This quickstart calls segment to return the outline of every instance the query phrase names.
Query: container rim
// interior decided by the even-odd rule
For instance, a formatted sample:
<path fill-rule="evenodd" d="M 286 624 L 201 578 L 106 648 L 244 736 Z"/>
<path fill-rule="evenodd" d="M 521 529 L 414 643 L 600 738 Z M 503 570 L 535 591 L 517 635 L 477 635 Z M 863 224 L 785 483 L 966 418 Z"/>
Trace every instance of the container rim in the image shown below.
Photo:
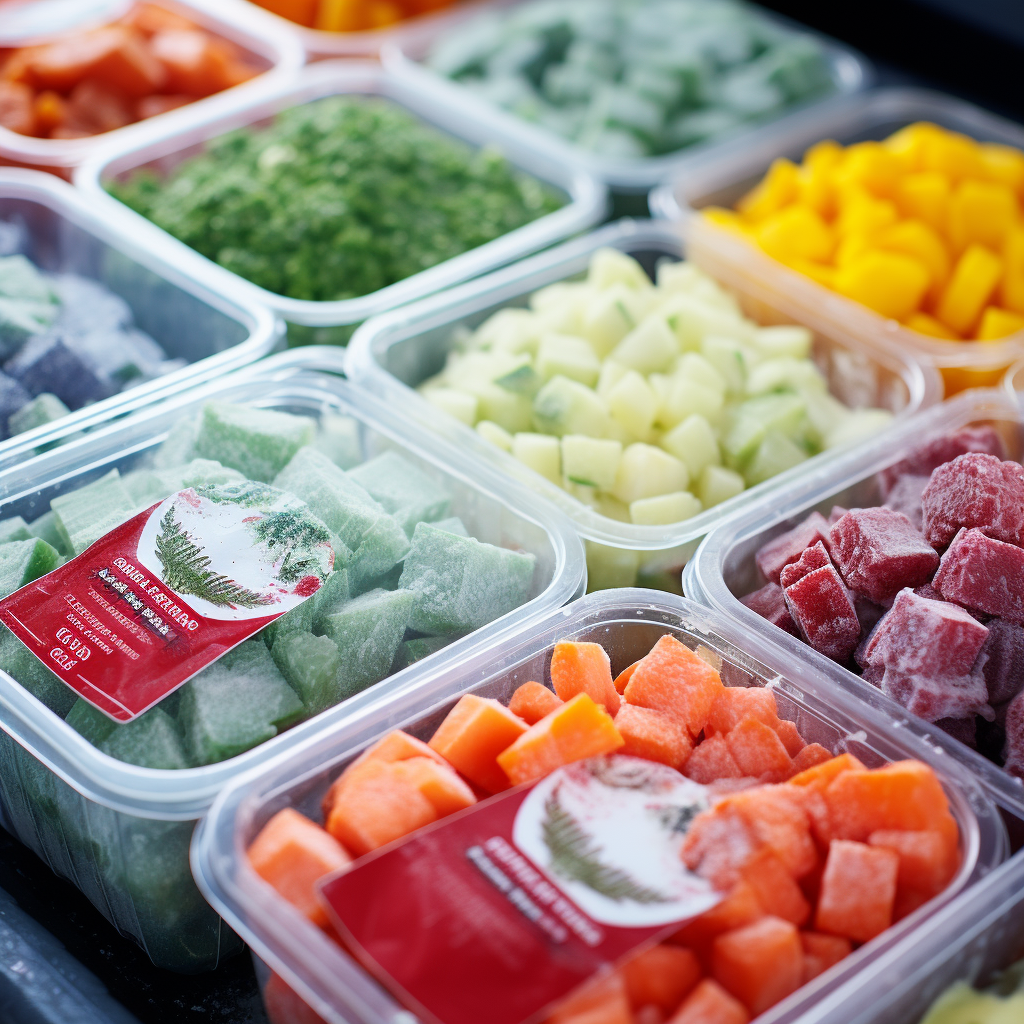
<path fill-rule="evenodd" d="M 479 436 L 474 429 L 448 416 L 440 416 L 421 395 L 392 376 L 382 365 L 381 358 L 394 343 L 403 342 L 501 302 L 507 302 L 554 281 L 585 269 L 590 253 L 605 245 L 619 248 L 664 247 L 667 254 L 683 257 L 687 248 L 674 228 L 663 221 L 623 219 L 495 272 L 371 320 L 357 328 L 345 353 L 346 375 L 385 399 L 400 403 L 403 410 L 429 430 L 491 462 L 509 477 L 519 480 L 565 512 L 585 539 L 614 547 L 643 551 L 666 550 L 701 539 L 714 525 L 760 499 L 779 494 L 808 476 L 817 476 L 843 449 L 830 449 L 690 519 L 662 526 L 640 526 L 604 517 Z M 909 355 L 898 350 L 881 352 L 864 345 L 832 324 L 823 327 L 847 348 L 865 354 L 899 376 L 907 389 L 908 405 L 894 417 L 897 423 L 940 399 L 942 385 L 934 369 L 923 367 Z M 812 320 L 803 320 L 813 330 L 823 329 Z M 852 442 L 854 449 L 864 442 Z"/>
<path fill-rule="evenodd" d="M 717 257 L 734 265 L 747 265 L 752 273 L 804 308 L 821 311 L 821 315 L 854 331 L 876 348 L 907 348 L 937 367 L 967 367 L 981 370 L 1002 367 L 1024 351 L 1024 330 L 999 341 L 944 341 L 917 333 L 775 261 L 759 249 L 699 216 L 701 198 L 751 178 L 761 178 L 775 156 L 800 155 L 818 140 L 856 136 L 878 124 L 915 120 L 955 121 L 955 129 L 977 138 L 990 138 L 1024 150 L 1024 127 L 968 102 L 932 90 L 913 87 L 878 88 L 838 99 L 829 110 L 810 111 L 801 123 L 782 126 L 773 138 L 762 138 L 746 149 L 710 154 L 683 173 L 653 189 L 648 201 L 652 216 L 676 222 L 688 241 L 714 251 Z"/>
<path fill-rule="evenodd" d="M 394 409 L 341 377 L 341 361 L 336 349 L 311 347 L 275 355 L 256 366 L 169 398 L 158 405 L 0 473 L 0 506 L 20 494 L 101 465 L 110 456 L 139 450 L 174 412 L 240 389 L 257 398 L 287 397 L 289 385 L 341 402 L 363 423 L 474 490 L 507 506 L 517 517 L 543 530 L 552 549 L 554 567 L 551 580 L 539 595 L 501 618 L 324 712 L 235 757 L 214 764 L 179 770 L 150 769 L 129 764 L 104 754 L 4 672 L 0 670 L 0 728 L 86 798 L 127 814 L 167 820 L 195 819 L 206 810 L 218 790 L 233 776 L 316 733 L 337 719 L 360 716 L 370 707 L 386 705 L 409 690 L 415 691 L 439 666 L 458 664 L 479 647 L 505 637 L 578 596 L 585 584 L 585 561 L 581 542 L 559 511 L 543 502 L 525 502 L 492 468 L 463 453 L 453 452 L 445 442 L 427 438 Z"/>
<path fill-rule="evenodd" d="M 178 12 L 269 62 L 271 66 L 252 80 L 210 96 L 194 100 L 187 105 L 111 131 L 79 139 L 43 139 L 22 135 L 0 126 L 0 156 L 11 160 L 68 171 L 80 164 L 98 149 L 110 144 L 126 144 L 153 131 L 170 131 L 190 120 L 197 106 L 204 112 L 214 112 L 223 104 L 227 94 L 244 95 L 250 91 L 254 83 L 287 78 L 305 63 L 306 54 L 295 34 L 282 32 L 267 12 L 254 11 L 244 0 L 152 0 L 162 6 Z"/>
<path fill-rule="evenodd" d="M 894 463 L 906 451 L 926 437 L 986 419 L 1023 420 L 1020 408 L 1005 392 L 994 389 L 973 389 L 962 393 L 900 424 L 880 438 L 839 460 L 825 472 L 795 488 L 792 493 L 772 503 L 760 502 L 711 531 L 684 572 L 684 589 L 698 601 L 733 620 L 742 629 L 787 651 L 790 657 L 800 658 L 838 689 L 869 706 L 881 710 L 903 733 L 918 736 L 975 775 L 996 802 L 1018 817 L 1024 818 L 1024 783 L 935 726 L 916 717 L 861 678 L 759 616 L 736 597 L 725 583 L 725 567 L 735 547 L 781 524 Z"/>
<path fill-rule="evenodd" d="M 211 282 L 230 281 L 233 288 L 296 324 L 312 326 L 337 326 L 353 324 L 514 261 L 534 251 L 548 247 L 602 220 L 608 205 L 608 189 L 589 174 L 559 164 L 540 151 L 523 146 L 489 119 L 459 105 L 437 104 L 420 90 L 405 83 L 373 61 L 333 60 L 310 65 L 288 78 L 253 83 L 253 90 L 226 99 L 215 111 L 197 111 L 189 122 L 171 131 L 154 132 L 101 148 L 75 171 L 74 183 L 109 217 L 166 251 L 168 259 Z M 475 148 L 496 144 L 514 167 L 567 194 L 568 203 L 556 211 L 403 280 L 358 298 L 322 302 L 294 299 L 264 289 L 216 264 L 106 193 L 102 181 L 281 111 L 333 95 L 354 94 L 378 96 L 402 107 L 420 121 Z"/>
<path fill-rule="evenodd" d="M 213 289 L 202 279 L 164 259 L 158 248 L 151 247 L 99 214 L 80 192 L 54 175 L 30 169 L 0 167 L 0 199 L 19 199 L 38 203 L 128 258 L 243 326 L 249 336 L 237 344 L 170 373 L 87 406 L 60 419 L 16 435 L 0 443 L 0 468 L 13 465 L 33 456 L 35 449 L 129 412 L 146 407 L 175 392 L 256 361 L 274 350 L 284 329 L 271 312 L 231 287 Z"/>
<path fill-rule="evenodd" d="M 553 611 L 507 641 L 508 648 L 482 650 L 451 672 L 435 677 L 387 708 L 322 731 L 315 738 L 236 778 L 224 788 L 194 834 L 191 849 L 192 874 L 204 896 L 265 962 L 326 1020 L 380 1024 L 398 1020 L 399 1007 L 321 932 L 274 892 L 246 863 L 238 822 L 251 825 L 257 809 L 331 762 L 337 763 L 360 750 L 388 729 L 401 727 L 414 717 L 420 718 L 469 689 L 548 649 L 558 634 L 608 621 L 662 622 L 722 640 L 744 653 L 751 645 L 751 635 L 724 615 L 680 597 L 639 588 L 592 593 L 569 607 Z M 834 989 L 846 999 L 857 986 L 860 970 L 883 956 L 903 954 L 914 946 L 919 925 L 1006 857 L 1007 843 L 1002 819 L 970 774 L 926 743 L 893 727 L 883 715 L 838 690 L 816 672 L 770 643 L 758 641 L 755 662 L 777 677 L 771 684 L 802 702 L 838 715 L 857 728 L 848 735 L 870 732 L 892 752 L 921 759 L 937 770 L 960 820 L 965 852 L 964 867 L 945 895 L 894 926 L 894 931 L 855 963 L 802 995 L 794 994 L 770 1016 L 769 1024 L 809 1022 L 810 1000 Z"/>

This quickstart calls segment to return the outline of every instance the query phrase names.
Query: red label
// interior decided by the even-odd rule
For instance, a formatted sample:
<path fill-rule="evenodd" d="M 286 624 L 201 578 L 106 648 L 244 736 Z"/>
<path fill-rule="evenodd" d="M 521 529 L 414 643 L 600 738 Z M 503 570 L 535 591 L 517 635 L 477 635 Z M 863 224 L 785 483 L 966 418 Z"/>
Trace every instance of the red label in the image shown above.
<path fill-rule="evenodd" d="M 267 485 L 249 483 L 188 488 L 126 521 L 67 563 L 0 601 L 0 618 L 26 646 L 76 693 L 119 722 L 130 722 L 216 659 L 315 593 L 331 572 L 334 555 L 328 531 L 299 500 Z"/>
<path fill-rule="evenodd" d="M 358 861 L 353 868 L 321 884 L 321 895 L 339 931 L 366 967 L 418 1016 L 435 1024 L 522 1024 L 541 1019 L 544 1011 L 587 979 L 642 946 L 655 942 L 720 901 L 706 881 L 687 871 L 678 854 L 690 820 L 709 803 L 706 789 L 663 765 L 619 754 L 572 764 L 532 786 L 502 794 Z"/>

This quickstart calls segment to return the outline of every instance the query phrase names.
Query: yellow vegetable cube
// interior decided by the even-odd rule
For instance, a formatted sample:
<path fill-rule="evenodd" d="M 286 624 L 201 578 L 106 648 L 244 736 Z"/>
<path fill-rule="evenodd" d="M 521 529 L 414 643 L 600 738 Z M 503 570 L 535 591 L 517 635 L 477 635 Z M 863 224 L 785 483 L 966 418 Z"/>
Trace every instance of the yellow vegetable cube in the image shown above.
<path fill-rule="evenodd" d="M 897 204 L 904 216 L 922 221 L 940 233 L 944 233 L 947 227 L 951 189 L 950 181 L 942 174 L 931 171 L 910 174 L 903 178 L 897 190 Z"/>
<path fill-rule="evenodd" d="M 945 131 L 931 122 L 918 122 L 907 126 L 891 135 L 884 144 L 900 161 L 907 170 L 914 171 L 924 169 L 927 149 L 932 140 L 942 135 Z"/>
<path fill-rule="evenodd" d="M 1018 192 L 1024 191 L 1024 153 L 1014 147 L 992 143 L 985 143 L 981 145 L 982 161 L 986 178 L 1006 185 Z"/>
<path fill-rule="evenodd" d="M 894 252 L 899 252 L 917 259 L 928 269 L 930 276 L 929 293 L 936 298 L 947 283 L 950 272 L 950 259 L 945 245 L 939 235 L 926 224 L 917 220 L 906 220 L 885 229 L 877 236 L 876 243 L 879 248 Z"/>
<path fill-rule="evenodd" d="M 841 240 L 836 251 L 834 261 L 836 267 L 841 269 L 848 266 L 868 251 L 874 247 L 872 239 L 864 234 L 850 234 Z"/>
<path fill-rule="evenodd" d="M 860 194 L 854 192 L 844 201 L 843 206 L 835 225 L 835 229 L 842 238 L 855 234 L 870 236 L 896 222 L 898 218 L 895 204 L 887 200 L 877 199 L 866 193 Z"/>
<path fill-rule="evenodd" d="M 798 258 L 791 258 L 785 261 L 786 265 L 828 288 L 834 290 L 836 273 L 835 268 L 824 264 Z"/>
<path fill-rule="evenodd" d="M 339 32 L 355 31 L 368 27 L 365 18 L 365 5 L 363 0 L 320 0 L 314 27 L 320 30 Z"/>
<path fill-rule="evenodd" d="M 834 215 L 836 208 L 836 187 L 832 169 L 825 167 L 810 167 L 805 164 L 800 170 L 798 203 L 815 211 L 822 217 L 828 219 Z"/>
<path fill-rule="evenodd" d="M 994 253 L 982 246 L 976 244 L 970 246 L 960 258 L 937 309 L 937 317 L 958 333 L 967 334 L 980 317 L 981 312 L 994 292 L 1002 274 L 1003 263 Z"/>
<path fill-rule="evenodd" d="M 894 196 L 904 166 L 899 157 L 881 143 L 872 141 L 866 141 L 849 146 L 846 150 L 845 159 L 836 171 L 836 184 L 859 184 L 875 196 L 883 198 L 890 198 Z"/>
<path fill-rule="evenodd" d="M 905 320 L 905 326 L 919 333 L 933 337 L 948 340 L 959 340 L 959 336 L 939 320 L 923 312 L 915 312 Z"/>
<path fill-rule="evenodd" d="M 752 223 L 757 223 L 795 201 L 799 193 L 799 169 L 791 160 L 779 158 L 773 162 L 763 180 L 737 203 L 737 209 L 744 219 Z"/>
<path fill-rule="evenodd" d="M 843 147 L 833 140 L 824 140 L 813 145 L 805 152 L 802 164 L 804 168 L 818 172 L 826 172 L 835 169 L 842 163 L 845 151 Z"/>
<path fill-rule="evenodd" d="M 757 241 L 768 254 L 783 262 L 796 258 L 820 262 L 828 261 L 834 247 L 833 235 L 825 221 L 811 208 L 800 205 L 792 205 L 762 221 L 756 231 Z"/>
<path fill-rule="evenodd" d="M 1018 221 L 1019 209 L 1016 195 L 1010 187 L 1004 184 L 969 179 L 964 181 L 956 188 L 951 199 L 949 213 L 949 237 L 955 251 L 960 252 L 973 242 L 998 250 L 1001 246 L 1009 229 Z"/>
<path fill-rule="evenodd" d="M 838 272 L 836 279 L 836 289 L 848 297 L 860 302 L 886 317 L 903 320 L 918 308 L 929 283 L 929 272 L 919 260 L 903 254 L 874 250 L 866 253 Z"/>
<path fill-rule="evenodd" d="M 1001 339 L 1024 329 L 1024 315 L 1012 312 L 993 306 L 989 306 L 984 310 L 977 335 L 977 340 L 990 340 Z"/>
<path fill-rule="evenodd" d="M 965 179 L 983 177 L 984 169 L 981 147 L 979 143 L 965 135 L 949 131 L 941 131 L 924 139 L 923 169 L 937 171 L 945 175 L 954 183 Z"/>
<path fill-rule="evenodd" d="M 749 227 L 738 214 L 731 210 L 715 207 L 708 207 L 700 210 L 705 219 L 718 227 L 735 234 L 745 237 L 749 236 Z"/>
<path fill-rule="evenodd" d="M 1000 305 L 1007 309 L 1024 314 L 1024 228 L 1016 227 L 1007 235 L 1002 252 L 1004 263 L 1004 273 L 999 292 Z"/>

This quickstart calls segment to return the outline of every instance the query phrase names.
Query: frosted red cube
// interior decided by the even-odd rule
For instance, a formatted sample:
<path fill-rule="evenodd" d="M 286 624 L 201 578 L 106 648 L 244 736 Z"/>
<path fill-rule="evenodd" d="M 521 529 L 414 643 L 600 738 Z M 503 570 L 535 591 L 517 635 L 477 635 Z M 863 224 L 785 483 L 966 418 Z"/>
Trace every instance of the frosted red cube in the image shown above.
<path fill-rule="evenodd" d="M 877 603 L 884 604 L 905 587 L 915 587 L 930 581 L 939 564 L 938 555 L 917 531 L 906 516 L 890 508 L 853 509 L 832 526 L 828 545 L 834 562 L 842 578 L 850 588 Z"/>
<path fill-rule="evenodd" d="M 921 444 L 901 460 L 879 473 L 879 482 L 883 495 L 887 496 L 901 476 L 909 474 L 928 476 L 939 466 L 969 452 L 983 452 L 1004 460 L 1007 454 L 1001 438 L 991 426 L 969 427 L 933 438 Z"/>
<path fill-rule="evenodd" d="M 1024 694 L 1019 694 L 1010 704 L 1007 711 L 1005 722 L 1005 745 L 1003 751 L 1004 769 L 1019 778 L 1024 779 Z"/>
<path fill-rule="evenodd" d="M 996 539 L 1019 545 L 1024 544 L 1024 466 L 985 454 L 969 453 L 935 469 L 922 495 L 923 526 L 925 538 L 933 545 L 944 548 L 961 528 L 980 528 Z"/>
<path fill-rule="evenodd" d="M 1024 690 L 1024 627 L 996 618 L 987 622 L 988 636 L 980 654 L 984 659 L 982 670 L 985 677 L 989 695 L 989 703 L 995 706 L 1007 703 Z"/>
<path fill-rule="evenodd" d="M 943 556 L 932 584 L 947 600 L 983 611 L 1017 625 L 1024 625 L 1024 549 L 997 539 L 978 529 L 961 529 Z"/>
<path fill-rule="evenodd" d="M 861 631 L 855 610 L 846 588 L 834 567 L 830 564 L 812 571 L 784 590 L 786 601 L 793 619 L 807 643 L 824 655 L 841 664 L 848 661 L 858 643 Z"/>
<path fill-rule="evenodd" d="M 780 575 L 780 584 L 782 588 L 786 588 L 813 571 L 832 564 L 823 542 L 819 541 L 805 549 L 797 560 L 784 566 Z"/>
<path fill-rule="evenodd" d="M 742 603 L 773 624 L 797 637 L 799 632 L 789 613 L 782 587 L 775 583 L 771 583 L 741 598 Z"/>
<path fill-rule="evenodd" d="M 929 481 L 930 476 L 906 474 L 899 478 L 888 494 L 885 505 L 890 508 L 905 515 L 919 533 L 923 531 L 923 521 L 922 494 Z"/>
<path fill-rule="evenodd" d="M 829 529 L 828 521 L 819 512 L 813 511 L 803 522 L 764 545 L 755 555 L 755 562 L 767 581 L 779 584 L 781 571 L 786 565 L 797 560 L 805 549 L 820 541 L 827 541 Z"/>
<path fill-rule="evenodd" d="M 915 594 L 930 599 L 938 601 L 947 601 L 930 583 L 921 586 L 914 589 Z M 970 608 L 963 608 L 981 623 L 986 624 L 991 618 L 989 614 Z M 961 604 L 956 607 L 963 607 Z"/>
<path fill-rule="evenodd" d="M 837 505 L 832 508 L 827 521 L 830 526 L 837 522 L 841 517 L 847 513 L 848 509 Z"/>
<path fill-rule="evenodd" d="M 889 667 L 885 667 L 880 686 L 883 692 L 918 717 L 930 722 L 992 713 L 987 701 L 987 690 L 982 672 L 978 671 L 958 676 L 933 677 L 926 674 L 905 672 Z"/>

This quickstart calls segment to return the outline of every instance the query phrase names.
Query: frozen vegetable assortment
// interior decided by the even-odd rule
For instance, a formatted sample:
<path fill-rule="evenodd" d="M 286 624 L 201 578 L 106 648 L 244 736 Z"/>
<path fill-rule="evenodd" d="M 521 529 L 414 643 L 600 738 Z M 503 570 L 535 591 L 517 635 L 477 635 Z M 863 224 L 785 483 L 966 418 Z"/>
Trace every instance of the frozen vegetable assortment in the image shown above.
<path fill-rule="evenodd" d="M 980 990 L 975 989 L 965 982 L 959 982 L 948 989 L 931 1007 L 920 1024 L 1013 1024 L 1024 1017 L 1024 962 L 1019 962 L 1010 967 L 991 984 Z"/>
<path fill-rule="evenodd" d="M 628 756 L 655 761 L 707 787 L 711 805 L 690 821 L 679 853 L 686 867 L 711 883 L 723 898 L 660 944 L 632 955 L 612 971 L 574 991 L 545 1018 L 552 1024 L 671 1022 L 677 1024 L 746 1024 L 940 892 L 955 875 L 959 861 L 958 829 L 939 781 L 927 765 L 906 760 L 870 770 L 849 752 L 835 756 L 817 743 L 806 744 L 794 723 L 780 717 L 770 689 L 724 686 L 711 652 L 701 654 L 664 634 L 645 657 L 614 676 L 608 655 L 598 643 L 557 642 L 550 659 L 550 686 L 528 681 L 515 691 L 508 706 L 469 693 L 460 698 L 426 743 L 403 731 L 391 732 L 367 749 L 336 778 L 322 800 L 320 825 L 289 806 L 273 815 L 248 847 L 252 868 L 309 919 L 334 934 L 315 885 L 321 877 L 345 870 L 360 857 L 517 784 L 536 782 L 560 767 L 585 758 Z"/>
<path fill-rule="evenodd" d="M 442 372 L 419 385 L 424 396 L 437 407 L 476 427 L 479 433 L 604 516 L 645 526 L 683 521 L 827 449 L 880 429 L 892 418 L 886 409 L 849 409 L 830 394 L 827 381 L 811 358 L 811 332 L 799 326 L 762 327 L 742 314 L 736 299 L 692 263 L 666 261 L 659 266 L 655 284 L 635 259 L 611 248 L 595 253 L 585 280 L 556 283 L 532 295 L 528 308 L 501 308 L 453 349 Z"/>
<path fill-rule="evenodd" d="M 498 152 L 486 148 L 478 151 L 427 126 L 397 106 L 381 99 L 342 96 L 323 99 L 281 112 L 270 127 L 241 129 L 211 141 L 204 153 L 183 162 L 165 179 L 145 170 L 109 187 L 115 196 L 209 258 L 267 290 L 296 299 L 322 301 L 351 298 L 368 294 L 505 234 L 563 205 L 563 199 L 531 177 L 516 172 Z"/>
<path fill-rule="evenodd" d="M 302 26 L 328 32 L 353 32 L 382 29 L 399 22 L 448 7 L 454 0 L 253 0 L 260 6 Z"/>
<path fill-rule="evenodd" d="M 799 165 L 785 159 L 776 159 L 764 179 L 731 210 L 705 209 L 704 216 L 750 240 L 774 258 L 824 285 L 921 334 L 952 340 L 994 340 L 1024 329 L 1024 152 L 1005 145 L 981 142 L 923 121 L 902 129 L 882 142 L 864 141 L 845 147 L 826 140 L 810 148 Z"/>
<path fill-rule="evenodd" d="M 393 450 L 363 461 L 356 420 L 326 413 L 319 424 L 309 416 L 210 401 L 196 420 L 181 421 L 156 453 L 151 466 L 121 475 L 114 469 L 95 482 L 52 499 L 50 511 L 28 525 L 19 517 L 0 522 L 0 596 L 5 596 L 82 551 L 120 523 L 181 489 L 208 496 L 255 480 L 302 499 L 330 539 L 335 569 L 316 594 L 214 662 L 160 703 L 122 726 L 79 698 L 5 629 L 0 665 L 102 751 L 121 760 L 151 768 L 178 769 L 222 761 L 266 741 L 293 724 L 318 713 L 520 605 L 530 597 L 535 557 L 478 541 L 451 512 L 449 494 L 430 475 Z"/>
<path fill-rule="evenodd" d="M 768 542 L 756 554 L 756 564 L 768 584 L 742 599 L 749 607 L 836 661 L 851 668 L 911 712 L 937 725 L 1024 779 L 1024 527 L 1024 467 L 1007 459 L 1003 441 L 990 426 L 976 426 L 930 439 L 878 476 L 884 506 L 851 510 L 835 507 L 828 519 L 814 511 L 799 525 Z"/>
<path fill-rule="evenodd" d="M 0 126 L 23 135 L 57 139 L 74 139 L 101 134 L 173 109 L 246 81 L 263 70 L 251 62 L 251 56 L 228 40 L 205 29 L 165 6 L 138 2 L 120 20 L 92 30 L 71 32 L 46 44 L 0 50 Z"/>
<path fill-rule="evenodd" d="M 832 91 L 833 84 L 826 54 L 814 39 L 774 25 L 748 6 L 728 0 L 576 0 L 569 2 L 535 0 L 506 13 L 488 14 L 454 29 L 437 43 L 427 61 L 435 70 L 462 83 L 479 95 L 603 157 L 636 158 L 669 153 L 734 132 L 741 126 L 779 116 L 789 108 Z"/>

